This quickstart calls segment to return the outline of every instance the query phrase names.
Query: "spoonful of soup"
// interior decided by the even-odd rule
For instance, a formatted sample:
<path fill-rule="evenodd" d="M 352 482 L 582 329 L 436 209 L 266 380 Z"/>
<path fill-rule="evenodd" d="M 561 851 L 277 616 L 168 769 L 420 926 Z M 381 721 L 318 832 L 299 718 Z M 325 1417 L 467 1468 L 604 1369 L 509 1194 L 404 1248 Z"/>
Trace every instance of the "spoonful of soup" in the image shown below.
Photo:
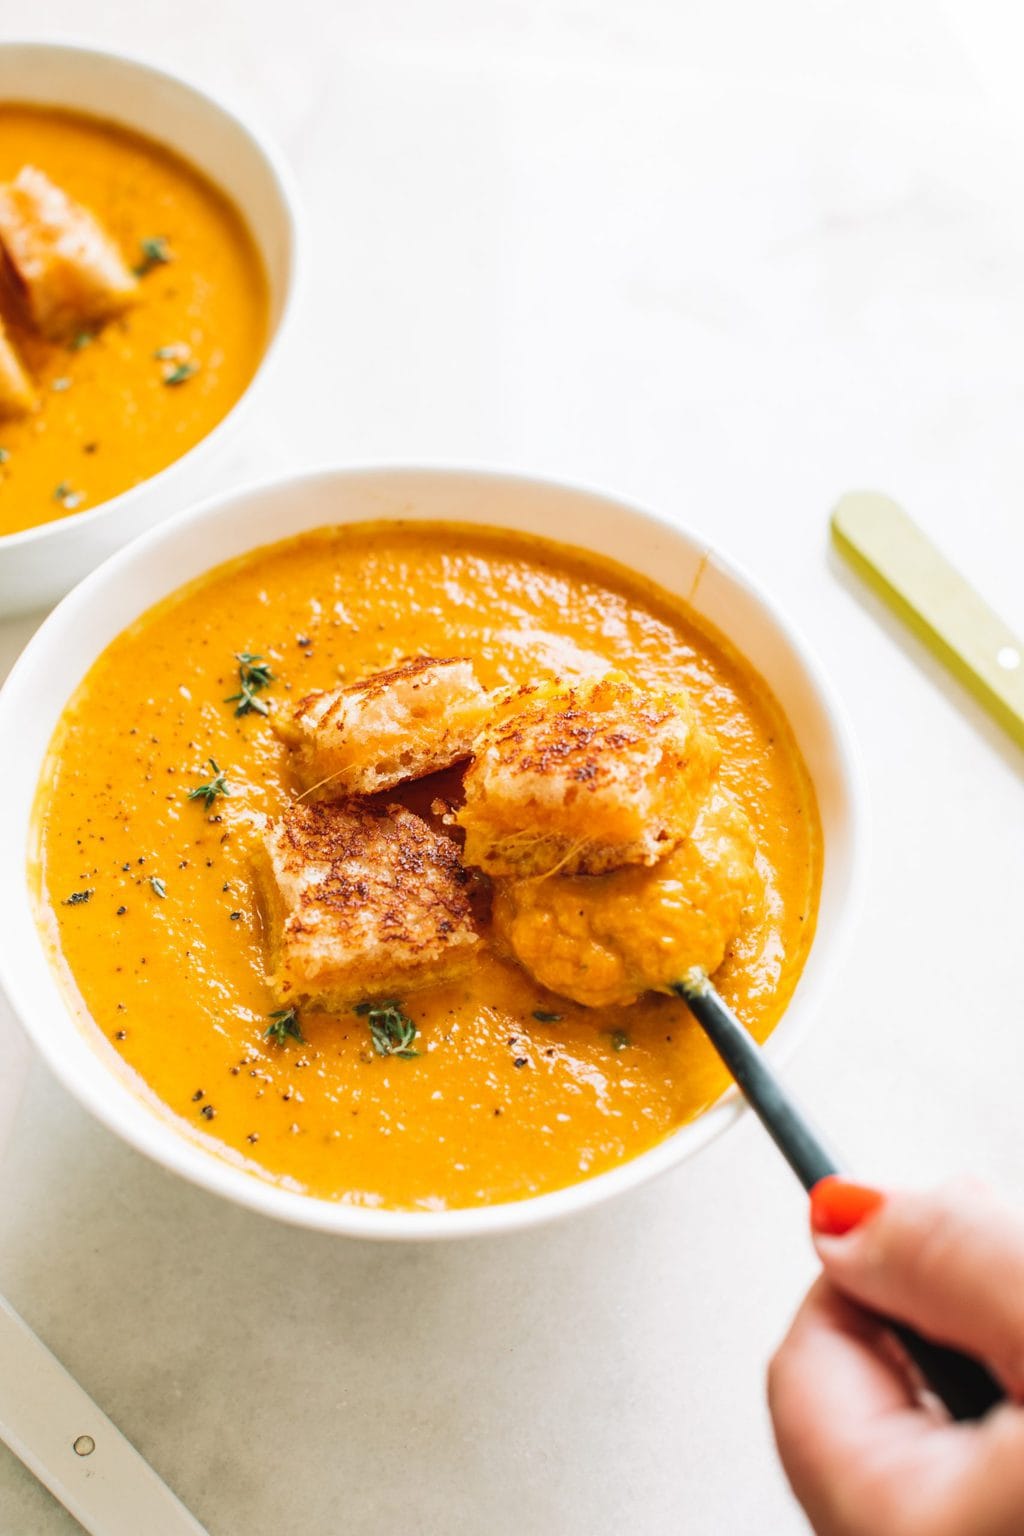
<path fill-rule="evenodd" d="M 588 1007 L 632 1004 L 645 991 L 672 992 L 682 998 L 807 1191 L 840 1171 L 838 1163 L 772 1072 L 756 1042 L 728 1007 L 710 980 L 759 900 L 755 833 L 748 818 L 717 782 L 718 751 L 693 720 L 684 696 L 655 700 L 625 683 L 604 681 L 533 702 L 526 710 L 483 733 L 467 776 L 467 801 L 459 819 L 468 830 L 467 852 L 499 873 L 494 910 L 495 932 L 525 970 L 551 990 Z M 1003 1390 L 979 1362 L 892 1321 L 888 1324 L 925 1380 L 955 1419 L 979 1418 L 1003 1398 Z M 509 837 L 502 834 L 494 806 L 504 803 L 518 812 L 516 847 L 562 853 L 560 864 L 525 877 L 510 878 Z M 481 843 L 481 826 L 490 827 L 494 841 Z M 632 837 L 612 833 L 633 821 Z"/>

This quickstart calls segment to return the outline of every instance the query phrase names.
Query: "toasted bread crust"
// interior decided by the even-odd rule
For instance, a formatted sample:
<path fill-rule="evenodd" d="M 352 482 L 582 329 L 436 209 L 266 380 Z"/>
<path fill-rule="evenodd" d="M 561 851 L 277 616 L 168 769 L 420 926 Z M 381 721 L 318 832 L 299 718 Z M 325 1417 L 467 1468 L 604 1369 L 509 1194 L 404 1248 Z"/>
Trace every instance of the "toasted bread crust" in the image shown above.
<path fill-rule="evenodd" d="M 83 325 L 107 319 L 128 307 L 135 300 L 138 284 L 113 241 L 88 209 L 71 199 L 40 170 L 26 165 L 11 182 L 0 185 L 0 234 L 8 277 L 33 324 L 48 338 L 59 341 Z"/>
<path fill-rule="evenodd" d="M 0 319 L 0 419 L 23 417 L 32 410 L 37 400 L 36 392 L 6 331 L 2 319 Z"/>
<path fill-rule="evenodd" d="M 456 977 L 471 965 L 479 942 L 472 916 L 465 873 L 454 842 L 399 805 L 382 809 L 353 802 L 295 806 L 266 829 L 260 871 L 270 931 L 272 985 L 282 1004 L 308 1003 L 334 1010 L 396 990 L 404 993 Z"/>
<path fill-rule="evenodd" d="M 334 799 L 383 792 L 401 782 L 440 771 L 469 756 L 475 736 L 486 716 L 489 700 L 476 680 L 471 663 L 463 658 L 437 658 L 421 656 L 336 691 L 311 693 L 301 700 L 280 732 L 295 748 L 295 763 L 311 799 Z"/>
<path fill-rule="evenodd" d="M 495 719 L 479 733 L 465 781 L 465 804 L 456 819 L 466 832 L 465 861 L 497 876 L 541 874 L 547 872 L 596 874 L 627 864 L 652 864 L 666 855 L 692 828 L 701 799 L 706 795 L 718 765 L 718 744 L 697 722 L 686 693 L 643 690 L 617 672 L 566 687 L 546 686 L 523 689 L 499 703 Z"/>

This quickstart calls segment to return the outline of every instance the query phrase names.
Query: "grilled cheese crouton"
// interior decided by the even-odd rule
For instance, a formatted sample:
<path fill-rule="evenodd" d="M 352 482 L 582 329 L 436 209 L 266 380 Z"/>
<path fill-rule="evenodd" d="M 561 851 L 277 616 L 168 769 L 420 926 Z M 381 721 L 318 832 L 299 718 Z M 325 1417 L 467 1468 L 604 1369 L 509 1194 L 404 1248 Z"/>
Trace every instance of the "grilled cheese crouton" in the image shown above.
<path fill-rule="evenodd" d="M 699 726 L 686 693 L 640 689 L 619 672 L 567 686 L 541 685 L 511 694 L 474 743 L 474 759 L 465 776 L 465 803 L 454 819 L 466 832 L 465 861 L 497 876 L 542 874 L 547 872 L 596 874 L 627 864 L 654 864 L 689 832 L 718 767 L 717 741 Z"/>
<path fill-rule="evenodd" d="M 0 418 L 6 419 L 24 416 L 30 412 L 36 403 L 36 392 L 0 319 Z"/>
<path fill-rule="evenodd" d="M 310 1003 L 333 1011 L 401 988 L 404 993 L 457 977 L 472 965 L 479 942 L 471 913 L 466 876 L 454 842 L 399 805 L 382 809 L 353 803 L 296 805 L 266 829 L 260 871 L 271 949 L 271 983 L 282 1005 Z"/>
<path fill-rule="evenodd" d="M 71 199 L 40 170 L 26 165 L 13 181 L 0 185 L 0 235 L 9 278 L 33 325 L 46 337 L 59 341 L 87 324 L 107 319 L 133 303 L 138 285 L 115 244 L 88 209 Z"/>
<path fill-rule="evenodd" d="M 298 703 L 291 720 L 278 729 L 294 748 L 299 773 L 313 799 L 333 799 L 381 792 L 399 783 L 445 769 L 467 757 L 488 709 L 488 697 L 475 678 L 471 662 L 466 659 L 419 657 L 338 690 L 310 693 Z"/>
<path fill-rule="evenodd" d="M 715 790 L 701 809 L 691 835 L 654 868 L 629 866 L 601 876 L 564 876 L 498 883 L 494 907 L 495 936 L 534 978 L 549 989 L 587 1006 L 629 1005 L 647 990 L 666 990 L 695 965 L 711 975 L 721 965 L 728 946 L 757 906 L 762 888 L 755 866 L 756 843 L 752 825 L 740 806 L 723 791 Z"/>

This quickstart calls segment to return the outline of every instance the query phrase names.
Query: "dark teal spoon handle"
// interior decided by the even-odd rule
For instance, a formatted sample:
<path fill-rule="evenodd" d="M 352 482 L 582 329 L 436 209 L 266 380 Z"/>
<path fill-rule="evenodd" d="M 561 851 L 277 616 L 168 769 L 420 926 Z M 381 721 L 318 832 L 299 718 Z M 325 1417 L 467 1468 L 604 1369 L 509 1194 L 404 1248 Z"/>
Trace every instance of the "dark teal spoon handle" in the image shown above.
<path fill-rule="evenodd" d="M 810 1191 L 822 1179 L 841 1172 L 839 1164 L 768 1065 L 762 1050 L 702 973 L 695 972 L 672 989 L 684 999 L 751 1106 L 806 1190 Z M 898 1339 L 932 1391 L 942 1401 L 954 1420 L 979 1419 L 1006 1397 L 1000 1385 L 982 1363 L 972 1357 L 929 1340 L 903 1324 L 884 1318 L 885 1325 Z"/>

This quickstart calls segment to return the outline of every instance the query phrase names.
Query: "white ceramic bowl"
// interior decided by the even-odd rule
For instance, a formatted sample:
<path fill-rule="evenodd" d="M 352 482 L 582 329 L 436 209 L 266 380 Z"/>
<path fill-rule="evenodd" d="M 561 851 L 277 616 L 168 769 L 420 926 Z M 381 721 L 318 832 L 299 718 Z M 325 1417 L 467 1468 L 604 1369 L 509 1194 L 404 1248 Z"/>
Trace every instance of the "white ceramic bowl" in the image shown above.
<path fill-rule="evenodd" d="M 655 1147 L 612 1171 L 527 1201 L 441 1213 L 365 1210 L 304 1196 L 262 1181 L 192 1140 L 180 1123 L 140 1094 L 97 1034 L 75 1020 L 51 966 L 27 895 L 26 856 L 34 794 L 51 735 L 68 698 L 96 657 L 121 630 L 166 594 L 225 560 L 286 536 L 324 525 L 393 517 L 479 523 L 546 536 L 609 556 L 681 596 L 755 661 L 789 718 L 814 782 L 824 831 L 825 865 L 817 933 L 801 980 L 768 1049 L 778 1063 L 821 1012 L 823 993 L 849 925 L 860 835 L 860 812 L 854 758 L 842 716 L 807 648 L 755 585 L 697 537 L 659 518 L 580 490 L 502 476 L 425 470 L 327 471 L 237 492 L 182 514 L 113 557 L 67 597 L 37 632 L 0 693 L 0 740 L 18 745 L 0 757 L 0 979 L 32 1040 L 66 1088 L 111 1129 L 164 1166 L 245 1206 L 300 1225 L 351 1235 L 407 1239 L 476 1234 L 524 1227 L 589 1207 L 682 1162 L 735 1121 L 742 1106 L 733 1094 Z"/>
<path fill-rule="evenodd" d="M 262 256 L 270 288 L 269 332 L 263 358 L 248 388 L 220 423 L 185 455 L 139 485 L 87 511 L 0 538 L 0 618 L 41 608 L 55 601 L 105 557 L 212 485 L 209 473 L 235 433 L 283 333 L 296 283 L 299 249 L 297 202 L 289 173 L 273 147 L 229 109 L 181 79 L 140 61 L 84 47 L 28 42 L 0 43 L 0 101 L 31 102 L 80 110 L 128 126 L 176 150 L 230 196 L 245 217 Z"/>

